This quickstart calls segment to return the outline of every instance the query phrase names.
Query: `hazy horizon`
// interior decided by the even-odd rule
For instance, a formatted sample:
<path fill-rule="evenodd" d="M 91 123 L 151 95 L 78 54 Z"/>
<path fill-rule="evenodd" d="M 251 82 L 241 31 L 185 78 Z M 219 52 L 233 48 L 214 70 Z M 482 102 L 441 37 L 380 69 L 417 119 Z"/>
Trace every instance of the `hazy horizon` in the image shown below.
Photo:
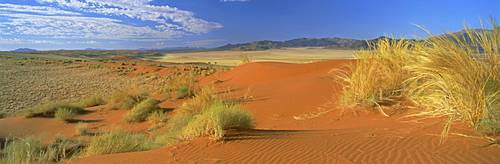
<path fill-rule="evenodd" d="M 289 0 L 171 0 L 167 2 L 155 0 L 0 0 L 0 51 L 7 51 L 22 48 L 31 48 L 39 50 L 76 49 L 94 48 L 99 49 L 128 49 L 178 47 L 200 47 L 211 48 L 229 44 L 243 43 L 262 40 L 283 41 L 298 38 L 328 38 L 336 37 L 350 39 L 371 39 L 388 34 L 396 37 L 411 36 L 426 37 L 426 32 L 413 24 L 421 25 L 438 35 L 448 31 L 457 32 L 463 29 L 464 21 L 473 28 L 480 28 L 480 19 L 489 23 L 489 15 L 495 17 L 500 16 L 500 11 L 496 9 L 500 2 L 494 1 L 435 1 L 427 0 L 412 2 L 394 0 L 382 1 L 317 0 L 311 1 Z"/>

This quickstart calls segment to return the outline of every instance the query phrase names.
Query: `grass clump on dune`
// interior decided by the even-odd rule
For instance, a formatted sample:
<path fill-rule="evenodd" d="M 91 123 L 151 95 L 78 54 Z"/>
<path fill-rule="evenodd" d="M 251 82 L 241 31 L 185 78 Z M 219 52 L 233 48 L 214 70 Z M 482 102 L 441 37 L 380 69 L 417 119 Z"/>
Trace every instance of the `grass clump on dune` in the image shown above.
<path fill-rule="evenodd" d="M 408 80 L 409 85 L 408 90 L 410 99 L 434 113 L 439 114 L 450 115 L 449 119 L 442 136 L 446 136 L 454 120 L 459 119 L 467 122 L 473 128 L 483 133 L 496 135 L 500 134 L 500 88 L 500 70 L 499 66 L 500 48 L 500 28 L 492 18 L 492 30 L 482 29 L 477 30 L 466 28 L 466 33 L 462 38 L 450 32 L 447 36 L 434 36 L 427 40 L 431 46 L 428 50 L 418 56 L 420 62 L 410 66 L 409 69 L 415 76 Z"/>
<path fill-rule="evenodd" d="M 118 91 L 113 95 L 109 101 L 109 103 L 112 109 L 131 109 L 136 105 L 145 99 L 146 99 L 149 94 L 146 91 L 143 87 L 137 85 L 133 85 L 122 90 Z"/>
<path fill-rule="evenodd" d="M 67 122 L 74 121 L 74 119 L 78 113 L 77 112 L 77 111 L 66 108 L 61 108 L 57 109 L 54 115 L 55 115 L 55 118 L 61 121 L 65 121 Z"/>
<path fill-rule="evenodd" d="M 90 107 L 104 104 L 105 102 L 101 94 L 96 94 L 80 100 L 81 101 L 76 102 L 76 104 L 77 104 L 84 107 Z"/>
<path fill-rule="evenodd" d="M 247 111 L 243 109 L 239 103 L 229 102 L 223 101 L 223 99 L 216 95 L 216 91 L 214 85 L 207 85 L 201 87 L 201 88 L 194 98 L 187 100 L 180 108 L 176 109 L 176 114 L 166 122 L 166 126 L 163 128 L 165 132 L 155 137 L 154 143 L 158 143 L 166 145 L 172 145 L 180 142 L 194 139 L 198 137 L 207 136 L 212 136 L 212 139 L 217 140 L 223 139 L 226 129 L 238 127 L 243 128 L 252 128 L 256 125 L 252 115 Z"/>
<path fill-rule="evenodd" d="M 473 128 L 482 133 L 496 135 L 500 134 L 500 70 L 499 66 L 500 48 L 500 28 L 492 18 L 491 30 L 483 29 L 470 29 L 466 27 L 465 34 L 460 36 L 452 33 L 440 36 L 432 36 L 428 39 L 415 41 L 409 40 L 395 40 L 383 39 L 372 46 L 372 50 L 362 52 L 357 56 L 358 60 L 353 64 L 348 66 L 347 70 L 336 70 L 338 78 L 343 85 L 343 94 L 340 99 L 341 103 L 349 105 L 357 105 L 362 104 L 370 106 L 378 105 L 377 101 L 395 96 L 408 100 L 425 109 L 424 114 L 449 115 L 449 120 L 442 133 L 443 138 L 447 135 L 452 123 L 457 119 L 465 121 Z"/>
<path fill-rule="evenodd" d="M 152 98 L 149 98 L 144 100 L 132 108 L 133 109 L 125 114 L 123 119 L 128 122 L 142 122 L 146 120 L 151 114 L 152 112 L 160 109 L 158 106 L 158 101 Z"/>
<path fill-rule="evenodd" d="M 377 42 L 369 43 L 372 50 L 364 50 L 360 51 L 355 54 L 356 60 L 352 63 L 347 65 L 347 69 L 336 69 L 331 71 L 336 75 L 337 81 L 343 85 L 340 99 L 341 103 L 349 107 L 362 106 L 377 106 L 381 101 L 395 97 L 402 97 L 404 88 L 406 87 L 404 81 L 411 77 L 410 72 L 404 68 L 415 61 L 414 54 L 418 48 L 418 42 L 403 39 L 392 39 L 385 37 L 381 37 Z M 381 110 L 379 110 L 382 114 L 388 116 Z"/>
<path fill-rule="evenodd" d="M 40 103 L 35 106 L 35 107 L 25 110 L 22 115 L 26 118 L 37 117 L 48 117 L 54 115 L 58 110 L 63 109 L 67 109 L 65 110 L 70 111 L 73 113 L 79 113 L 83 111 L 83 107 L 79 105 L 73 104 L 66 101 L 56 102 L 49 101 L 49 102 Z"/>
<path fill-rule="evenodd" d="M 138 151 L 142 150 L 141 145 L 147 140 L 143 135 L 131 133 L 118 128 L 110 128 L 108 129 L 101 129 L 101 131 L 105 131 L 102 134 L 94 136 L 90 139 L 90 141 L 80 153 L 80 157 L 84 157 L 100 155 L 120 153 Z"/>
<path fill-rule="evenodd" d="M 51 163 L 60 162 L 66 160 L 70 158 L 72 154 L 76 153 L 76 150 L 72 150 L 70 147 L 71 141 L 61 138 L 54 143 L 47 144 L 43 144 L 41 140 L 36 139 L 33 137 L 28 137 L 24 139 L 14 140 L 7 140 L 5 144 L 5 148 L 3 150 L 3 155 L 0 155 L 0 163 L 4 164 L 13 164 L 36 163 Z"/>
<path fill-rule="evenodd" d="M 219 140 L 223 138 L 225 133 L 225 129 L 230 127 L 251 128 L 255 127 L 253 118 L 251 114 L 247 111 L 242 108 L 239 104 L 224 102 L 216 102 L 211 105 L 209 109 L 195 116 L 191 119 L 187 125 L 182 128 L 180 135 L 182 139 L 189 140 L 204 136 L 212 136 L 214 140 Z"/>

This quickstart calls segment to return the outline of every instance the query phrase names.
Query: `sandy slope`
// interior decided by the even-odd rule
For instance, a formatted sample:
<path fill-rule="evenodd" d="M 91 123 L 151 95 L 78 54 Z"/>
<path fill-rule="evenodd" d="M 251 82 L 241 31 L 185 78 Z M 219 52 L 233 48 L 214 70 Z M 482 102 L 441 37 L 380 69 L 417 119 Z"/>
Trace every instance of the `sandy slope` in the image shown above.
<path fill-rule="evenodd" d="M 500 147 L 490 146 L 488 141 L 459 122 L 455 123 L 447 142 L 441 145 L 439 135 L 444 125 L 444 118 L 403 117 L 410 111 L 396 105 L 386 110 L 392 116 L 384 117 L 372 109 L 345 109 L 330 103 L 336 99 L 338 86 L 331 82 L 329 70 L 342 67 L 353 60 L 333 60 L 306 64 L 291 64 L 271 62 L 245 64 L 229 72 L 217 74 L 201 82 L 217 79 L 219 89 L 226 92 L 227 98 L 245 101 L 245 107 L 255 115 L 258 124 L 255 130 L 232 129 L 224 142 L 215 142 L 206 137 L 164 148 L 148 151 L 106 155 L 75 159 L 70 163 L 239 163 L 500 163 Z M 45 130 L 55 134 L 58 129 L 66 132 L 68 137 L 74 136 L 73 125 L 42 118 L 32 119 L 10 118 L 0 120 L 0 137 L 6 136 L 7 132 L 21 135 L 38 134 Z M 97 107 L 87 109 L 89 113 L 79 117 L 83 120 L 87 120 L 93 128 L 115 124 L 141 131 L 148 127 L 147 123 L 130 125 L 121 120 L 124 111 L 102 111 Z M 324 109 L 332 109 L 332 111 L 317 118 L 297 120 L 292 117 L 320 111 Z M 169 108 L 180 105 L 180 101 L 161 104 Z"/>
<path fill-rule="evenodd" d="M 221 82 L 219 88 L 230 88 L 232 98 L 241 99 L 247 95 L 246 107 L 255 115 L 258 122 L 257 130 L 233 130 L 225 142 L 211 142 L 207 137 L 156 150 L 90 157 L 72 161 L 72 163 L 496 163 L 500 162 L 500 151 L 499 147 L 487 146 L 489 142 L 483 139 L 475 139 L 454 134 L 461 134 L 480 137 L 476 133 L 460 123 L 456 123 L 449 138 L 445 144 L 439 144 L 439 135 L 444 123 L 442 118 L 421 120 L 417 117 L 409 118 L 404 117 L 405 109 L 396 108 L 392 109 L 395 114 L 390 117 L 384 117 L 367 108 L 367 112 L 357 111 L 362 116 L 357 116 L 348 111 L 341 117 L 344 110 L 340 108 L 318 118 L 303 120 L 296 120 L 292 117 L 305 113 L 317 111 L 317 107 L 325 107 L 336 108 L 335 105 L 326 106 L 335 94 L 334 84 L 324 79 L 331 76 L 328 72 L 334 68 L 338 68 L 350 60 L 337 60 L 306 64 L 262 63 L 252 63 L 238 67 L 231 71 L 217 77 Z"/>

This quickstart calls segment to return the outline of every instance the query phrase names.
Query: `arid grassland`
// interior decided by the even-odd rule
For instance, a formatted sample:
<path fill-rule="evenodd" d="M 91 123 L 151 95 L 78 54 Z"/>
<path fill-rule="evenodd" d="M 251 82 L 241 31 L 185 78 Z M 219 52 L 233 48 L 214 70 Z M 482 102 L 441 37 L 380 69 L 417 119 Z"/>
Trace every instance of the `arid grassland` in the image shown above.
<path fill-rule="evenodd" d="M 96 94 L 110 95 L 114 91 L 120 89 L 130 82 L 132 78 L 124 76 L 120 76 L 111 69 L 105 69 L 86 67 L 81 64 L 75 63 L 71 61 L 46 61 L 42 59 L 16 58 L 6 57 L 0 56 L 0 110 L 6 112 L 18 111 L 27 108 L 32 107 L 36 104 L 41 102 L 50 101 L 75 100 Z"/>

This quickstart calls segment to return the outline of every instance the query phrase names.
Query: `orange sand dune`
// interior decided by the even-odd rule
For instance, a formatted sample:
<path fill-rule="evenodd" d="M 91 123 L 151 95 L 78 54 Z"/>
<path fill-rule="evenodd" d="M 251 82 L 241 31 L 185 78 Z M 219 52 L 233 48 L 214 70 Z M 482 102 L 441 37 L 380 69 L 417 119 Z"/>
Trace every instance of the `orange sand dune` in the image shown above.
<path fill-rule="evenodd" d="M 296 64 L 271 62 L 251 63 L 237 67 L 228 72 L 213 75 L 201 82 L 217 79 L 217 87 L 229 98 L 243 101 L 246 108 L 254 115 L 257 122 L 257 128 L 253 130 L 231 129 L 225 141 L 211 141 L 209 136 L 156 150 L 96 156 L 72 160 L 71 163 L 211 163 L 500 163 L 500 148 L 490 144 L 490 142 L 460 122 L 456 122 L 446 142 L 441 145 L 439 135 L 444 125 L 445 118 L 404 117 L 410 110 L 394 106 L 386 111 L 392 115 L 386 118 L 372 109 L 346 109 L 335 104 L 339 94 L 339 85 L 332 82 L 330 70 L 343 67 L 354 60 L 333 60 L 304 64 Z M 35 118 L 30 119 L 16 118 L 0 119 L 0 138 L 12 133 L 17 136 L 38 135 L 44 131 L 51 133 L 65 132 L 66 137 L 75 136 L 74 128 L 75 124 L 67 124 L 53 119 Z M 87 108 L 88 113 L 79 117 L 79 119 L 91 122 L 91 127 L 95 129 L 103 126 L 120 125 L 132 130 L 143 131 L 148 127 L 149 123 L 129 124 L 121 119 L 125 111 L 108 111 L 98 110 L 102 107 Z M 308 113 L 316 113 L 326 110 L 332 111 L 316 118 L 298 120 L 293 117 Z M 159 104 L 165 108 L 174 108 L 183 102 L 170 100 Z"/>
<path fill-rule="evenodd" d="M 441 144 L 439 135 L 444 125 L 444 118 L 424 119 L 417 117 L 404 118 L 405 109 L 394 109 L 392 117 L 384 117 L 371 109 L 357 110 L 358 116 L 349 109 L 342 109 L 329 102 L 335 101 L 338 95 L 338 85 L 331 82 L 329 70 L 342 67 L 353 60 L 334 60 L 307 64 L 293 64 L 269 62 L 259 63 L 252 63 L 240 66 L 229 72 L 216 75 L 217 79 L 222 82 L 218 83 L 220 90 L 229 90 L 229 98 L 245 100 L 245 107 L 254 114 L 258 123 L 256 130 L 232 130 L 225 142 L 213 142 L 206 137 L 160 149 L 148 151 L 98 156 L 74 160 L 72 163 L 496 163 L 500 162 L 500 151 L 498 147 L 488 146 L 488 140 L 462 136 L 464 135 L 481 137 L 461 123 L 456 123 L 446 143 Z M 292 116 L 298 116 L 305 113 L 318 111 L 318 108 L 327 108 L 335 110 L 317 118 L 302 120 L 297 120 Z"/>

